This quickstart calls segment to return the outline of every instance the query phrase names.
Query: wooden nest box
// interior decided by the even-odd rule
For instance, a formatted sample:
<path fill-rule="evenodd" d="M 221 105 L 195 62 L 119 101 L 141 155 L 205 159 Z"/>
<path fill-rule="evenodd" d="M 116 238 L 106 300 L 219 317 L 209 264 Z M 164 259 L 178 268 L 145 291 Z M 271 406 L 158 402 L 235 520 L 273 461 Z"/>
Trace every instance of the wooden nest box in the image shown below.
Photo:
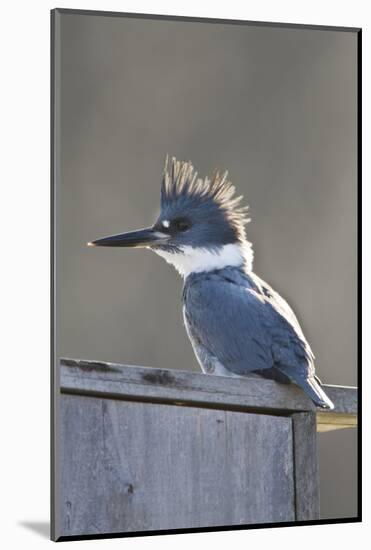
<path fill-rule="evenodd" d="M 331 412 L 319 412 L 299 388 L 256 378 L 227 378 L 189 372 L 65 359 L 61 361 L 60 392 L 56 400 L 59 438 L 57 442 L 55 494 L 56 503 L 55 524 L 56 538 L 73 536 L 185 529 L 314 520 L 319 518 L 319 489 L 316 432 L 356 426 L 357 390 L 349 387 L 325 386 L 325 391 L 336 406 Z"/>

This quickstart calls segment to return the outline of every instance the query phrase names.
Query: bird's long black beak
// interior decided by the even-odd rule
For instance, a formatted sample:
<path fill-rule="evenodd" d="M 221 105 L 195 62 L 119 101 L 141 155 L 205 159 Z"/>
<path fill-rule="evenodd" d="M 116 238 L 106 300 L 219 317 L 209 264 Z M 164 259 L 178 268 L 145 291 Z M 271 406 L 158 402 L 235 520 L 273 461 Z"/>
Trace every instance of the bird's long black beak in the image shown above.
<path fill-rule="evenodd" d="M 166 243 L 169 239 L 168 235 L 152 228 L 147 228 L 134 231 L 132 231 L 120 234 L 109 236 L 87 243 L 88 246 L 124 247 L 139 247 L 141 248 L 154 246 Z"/>

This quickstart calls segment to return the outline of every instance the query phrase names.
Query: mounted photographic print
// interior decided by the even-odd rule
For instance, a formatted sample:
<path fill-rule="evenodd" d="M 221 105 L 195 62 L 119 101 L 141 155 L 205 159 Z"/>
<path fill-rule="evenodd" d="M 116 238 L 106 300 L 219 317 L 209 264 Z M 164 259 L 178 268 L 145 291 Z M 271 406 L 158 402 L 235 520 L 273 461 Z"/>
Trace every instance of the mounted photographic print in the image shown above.
<path fill-rule="evenodd" d="M 52 539 L 64 540 L 354 521 L 361 520 L 357 433 L 359 370 L 357 366 L 357 191 L 360 178 L 360 29 L 56 9 L 52 13 Z"/>

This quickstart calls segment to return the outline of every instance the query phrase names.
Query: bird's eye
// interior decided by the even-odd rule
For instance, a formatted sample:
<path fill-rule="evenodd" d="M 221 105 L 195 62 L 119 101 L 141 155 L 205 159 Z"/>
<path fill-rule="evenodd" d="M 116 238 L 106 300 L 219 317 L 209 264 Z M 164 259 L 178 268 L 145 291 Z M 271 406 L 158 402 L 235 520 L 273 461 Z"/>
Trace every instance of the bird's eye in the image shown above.
<path fill-rule="evenodd" d="M 174 228 L 178 231 L 182 232 L 188 230 L 191 226 L 191 224 L 189 220 L 185 219 L 175 219 L 172 224 Z"/>

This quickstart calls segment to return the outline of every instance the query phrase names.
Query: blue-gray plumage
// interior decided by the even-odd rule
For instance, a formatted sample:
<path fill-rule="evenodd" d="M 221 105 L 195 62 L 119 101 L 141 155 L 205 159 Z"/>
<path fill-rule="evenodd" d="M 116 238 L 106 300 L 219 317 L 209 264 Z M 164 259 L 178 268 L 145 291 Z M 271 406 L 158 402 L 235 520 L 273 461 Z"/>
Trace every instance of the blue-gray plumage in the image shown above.
<path fill-rule="evenodd" d="M 166 161 L 161 192 L 161 214 L 152 228 L 107 237 L 89 244 L 100 246 L 130 246 L 150 248 L 174 265 L 185 278 L 183 293 L 183 310 L 185 326 L 197 358 L 204 373 L 228 376 L 262 376 L 283 383 L 293 382 L 300 386 L 318 407 L 333 408 L 333 404 L 325 394 L 315 373 L 314 356 L 293 312 L 284 299 L 252 271 L 253 255 L 251 245 L 246 238 L 244 226 L 247 222 L 246 209 L 239 206 L 242 197 L 234 197 L 235 189 L 227 179 L 227 172 L 221 176 L 217 171 L 210 180 L 198 178 L 191 163 L 172 160 L 170 167 Z"/>

